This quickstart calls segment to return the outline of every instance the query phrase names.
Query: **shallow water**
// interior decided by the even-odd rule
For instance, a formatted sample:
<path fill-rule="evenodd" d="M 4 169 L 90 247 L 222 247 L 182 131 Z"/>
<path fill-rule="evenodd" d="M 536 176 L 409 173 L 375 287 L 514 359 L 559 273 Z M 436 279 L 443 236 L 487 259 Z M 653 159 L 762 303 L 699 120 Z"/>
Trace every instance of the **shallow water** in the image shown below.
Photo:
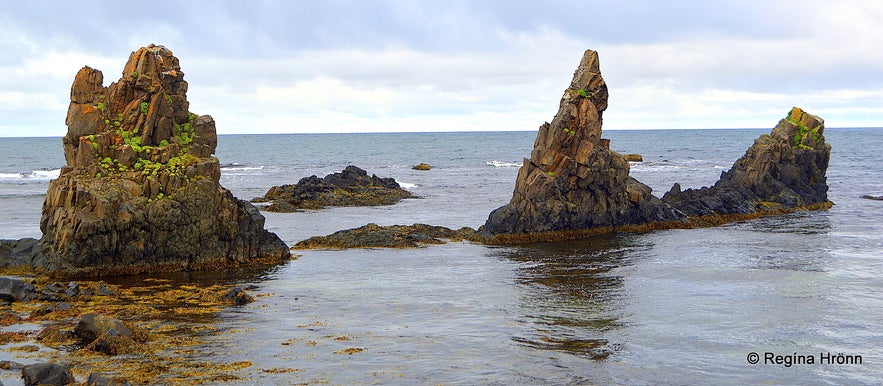
<path fill-rule="evenodd" d="M 734 223 L 714 228 L 611 235 L 575 242 L 502 247 L 455 243 L 412 250 L 365 249 L 341 251 L 299 251 L 299 259 L 268 270 L 224 275 L 186 275 L 178 281 L 254 283 L 258 301 L 243 307 L 229 307 L 216 316 L 216 325 L 227 333 L 208 337 L 200 359 L 250 362 L 254 365 L 236 373 L 249 383 L 414 384 L 878 384 L 883 382 L 883 223 L 883 202 L 861 199 L 861 194 L 881 194 L 883 129 L 829 129 L 825 134 L 834 147 L 828 178 L 834 208 Z M 410 199 L 391 207 L 343 208 L 287 214 L 267 213 L 267 225 L 288 243 L 371 222 L 383 224 L 427 223 L 452 227 L 482 225 L 489 211 L 508 201 L 521 158 L 528 155 L 536 133 L 451 133 L 429 134 L 221 136 L 218 154 L 224 166 L 222 183 L 243 199 L 261 195 L 270 185 L 295 182 L 303 176 L 339 171 L 350 162 L 378 175 L 409 183 L 422 199 Z M 712 184 L 763 130 L 605 132 L 617 151 L 642 154 L 646 162 L 632 164 L 632 175 L 661 194 L 677 181 L 687 188 Z M 0 226 L 5 237 L 40 236 L 32 221 L 38 218 L 45 181 L 0 182 L 0 204 L 9 215 Z M 785 356 L 794 354 L 814 356 L 815 364 L 765 364 L 762 357 L 768 352 Z M 819 364 L 819 353 L 862 355 L 862 365 Z M 0 173 L 57 168 L 58 164 L 22 164 L 15 169 L 3 160 Z M 427 173 L 409 170 L 420 161 L 435 167 Z M 746 357 L 754 351 L 761 356 L 761 364 L 749 364 Z M 41 146 L 61 148 L 46 138 Z M 35 192 L 18 198 L 16 191 Z"/>

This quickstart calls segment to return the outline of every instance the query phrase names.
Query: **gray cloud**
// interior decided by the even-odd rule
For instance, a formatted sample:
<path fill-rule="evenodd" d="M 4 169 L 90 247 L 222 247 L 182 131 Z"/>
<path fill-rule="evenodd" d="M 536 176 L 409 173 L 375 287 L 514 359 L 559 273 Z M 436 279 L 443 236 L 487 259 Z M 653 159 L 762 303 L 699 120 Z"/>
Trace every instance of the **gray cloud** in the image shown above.
<path fill-rule="evenodd" d="M 671 114 L 672 101 L 655 107 L 662 96 L 682 101 L 673 118 L 686 125 L 706 119 L 695 112 L 731 108 L 741 111 L 758 111 L 761 103 L 806 100 L 824 109 L 821 94 L 839 93 L 834 113 L 853 122 L 880 122 L 883 115 L 879 90 L 883 90 L 883 38 L 877 31 L 883 23 L 883 7 L 876 2 L 764 1 L 683 1 L 672 3 L 652 1 L 448 1 L 444 2 L 386 1 L 155 1 L 148 9 L 114 1 L 10 2 L 0 18 L 0 84 L 0 136 L 18 132 L 11 127 L 34 124 L 25 117 L 41 116 L 38 125 L 60 136 L 68 90 L 74 73 L 85 64 L 104 70 L 107 83 L 117 78 L 128 53 L 147 43 L 162 43 L 176 52 L 191 83 L 192 104 L 234 123 L 232 131 L 244 130 L 245 113 L 258 110 L 281 121 L 297 121 L 297 114 L 340 114 L 343 107 L 356 119 L 399 117 L 417 118 L 459 114 L 463 130 L 488 127 L 479 117 L 495 114 L 533 120 L 527 123 L 507 122 L 529 130 L 549 117 L 584 48 L 598 49 L 613 96 L 629 96 L 621 113 L 613 107 L 609 121 L 613 123 L 662 109 Z M 349 106 L 317 103 L 334 93 L 320 86 L 337 87 L 364 98 L 347 99 Z M 300 101 L 310 109 L 267 99 L 269 95 Z M 703 100 L 701 107 L 686 107 L 689 100 Z M 850 103 L 857 104 L 850 116 Z"/>

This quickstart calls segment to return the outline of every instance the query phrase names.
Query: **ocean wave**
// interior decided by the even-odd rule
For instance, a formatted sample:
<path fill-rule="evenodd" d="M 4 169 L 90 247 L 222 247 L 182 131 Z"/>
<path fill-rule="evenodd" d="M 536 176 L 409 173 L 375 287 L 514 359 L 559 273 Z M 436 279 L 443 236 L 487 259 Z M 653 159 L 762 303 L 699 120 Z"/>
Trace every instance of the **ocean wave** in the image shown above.
<path fill-rule="evenodd" d="M 236 163 L 231 163 L 229 164 L 222 165 L 220 169 L 222 173 L 235 175 L 240 174 L 253 174 L 262 172 L 265 166 L 251 166 L 243 165 Z"/>
<path fill-rule="evenodd" d="M 486 165 L 500 168 L 509 168 L 518 167 L 522 166 L 522 163 L 507 162 L 495 160 L 491 160 L 493 161 L 488 161 L 487 160 Z"/>
<path fill-rule="evenodd" d="M 398 183 L 402 188 L 407 190 L 412 189 L 418 187 L 418 185 L 417 184 L 405 182 L 397 181 Z"/>
<path fill-rule="evenodd" d="M 44 170 L 37 170 L 25 172 L 4 173 L 0 173 L 0 181 L 48 181 L 59 177 L 61 169 L 60 169 Z"/>

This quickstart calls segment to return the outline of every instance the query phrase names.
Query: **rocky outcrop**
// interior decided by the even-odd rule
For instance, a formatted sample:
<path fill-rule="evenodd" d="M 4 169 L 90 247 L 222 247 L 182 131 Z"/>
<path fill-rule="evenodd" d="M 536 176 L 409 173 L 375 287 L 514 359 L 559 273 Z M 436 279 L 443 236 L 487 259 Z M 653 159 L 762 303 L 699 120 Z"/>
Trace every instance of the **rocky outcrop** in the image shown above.
<path fill-rule="evenodd" d="M 426 163 L 421 163 L 412 167 L 413 170 L 423 171 L 427 171 L 431 170 L 431 165 L 430 165 Z"/>
<path fill-rule="evenodd" d="M 675 184 L 670 191 L 663 196 L 663 201 L 691 216 L 741 215 L 759 212 L 779 212 L 830 205 L 827 199 L 826 171 L 830 157 L 831 146 L 824 141 L 824 120 L 795 107 L 777 125 L 770 134 L 761 135 L 746 152 L 713 186 L 682 191 L 679 184 Z"/>
<path fill-rule="evenodd" d="M 653 222 L 682 221 L 685 216 L 651 195 L 651 188 L 629 177 L 629 163 L 622 155 L 609 149 L 609 140 L 601 138 L 602 117 L 608 102 L 608 88 L 600 72 L 598 56 L 595 51 L 587 50 L 584 55 L 569 87 L 562 96 L 558 112 L 551 123 L 546 123 L 540 127 L 530 159 L 526 159 L 518 174 L 512 199 L 508 204 L 493 211 L 481 231 L 486 234 L 521 234 L 577 230 L 599 227 L 612 227 Z"/>
<path fill-rule="evenodd" d="M 219 184 L 220 168 L 218 159 L 212 156 L 217 142 L 214 119 L 190 113 L 186 93 L 188 87 L 176 57 L 166 47 L 150 45 L 131 54 L 120 79 L 105 88 L 101 71 L 86 66 L 77 73 L 71 89 L 71 101 L 67 116 L 68 134 L 62 139 L 67 163 L 58 178 L 50 183 L 44 204 L 40 227 L 44 234 L 40 242 L 47 257 L 43 265 L 54 275 L 116 275 L 163 271 L 195 270 L 260 262 L 275 263 L 289 259 L 288 248 L 276 235 L 264 230 L 264 217 L 250 203 L 237 199 Z"/>
<path fill-rule="evenodd" d="M 329 174 L 323 178 L 313 176 L 302 178 L 296 185 L 287 185 L 275 186 L 269 189 L 265 196 L 251 200 L 255 202 L 270 202 L 264 210 L 276 212 L 291 212 L 304 209 L 319 209 L 330 206 L 368 206 L 391 205 L 396 203 L 405 198 L 414 197 L 411 193 L 404 189 L 392 178 L 381 178 L 375 175 L 368 176 L 366 171 L 355 166 L 349 165 L 342 172 Z"/>
<path fill-rule="evenodd" d="M 480 241 L 481 239 L 474 229 L 466 227 L 457 230 L 453 230 L 445 227 L 422 224 L 406 225 L 380 226 L 372 223 L 358 228 L 339 231 L 327 236 L 317 236 L 297 243 L 294 248 L 301 249 L 312 249 L 325 248 L 334 249 L 357 248 L 411 248 L 429 244 L 443 244 L 444 240 L 455 241 Z"/>

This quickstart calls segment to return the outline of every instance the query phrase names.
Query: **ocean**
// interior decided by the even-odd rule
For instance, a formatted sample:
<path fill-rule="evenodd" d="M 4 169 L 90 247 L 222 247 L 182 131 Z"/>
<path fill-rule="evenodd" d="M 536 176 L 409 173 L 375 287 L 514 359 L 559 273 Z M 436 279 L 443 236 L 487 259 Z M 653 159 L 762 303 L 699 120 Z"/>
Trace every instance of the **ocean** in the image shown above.
<path fill-rule="evenodd" d="M 831 129 L 824 134 L 834 149 L 827 175 L 832 209 L 737 222 L 713 228 L 608 235 L 580 241 L 510 246 L 452 243 L 408 250 L 378 249 L 295 251 L 300 257 L 276 268 L 236 275 L 185 275 L 182 280 L 247 284 L 258 302 L 221 311 L 211 322 L 227 333 L 210 336 L 198 355 L 206 361 L 250 361 L 253 365 L 236 373 L 248 383 L 261 384 L 785 384 L 883 384 L 883 201 L 863 199 L 862 195 L 883 195 L 883 129 Z M 260 197 L 273 185 L 290 184 L 312 174 L 323 176 L 353 164 L 381 177 L 392 177 L 421 198 L 407 199 L 394 206 L 330 209 L 292 213 L 265 213 L 267 227 L 289 243 L 371 223 L 383 225 L 425 223 L 453 228 L 482 226 L 489 212 L 510 200 L 518 168 L 532 149 L 536 132 L 221 135 L 216 153 L 222 164 L 221 183 L 241 199 Z M 642 154 L 644 162 L 631 164 L 631 175 L 650 186 L 659 197 L 678 181 L 684 188 L 711 185 L 766 129 L 605 131 L 614 151 Z M 60 138 L 0 138 L 0 238 L 40 237 L 39 220 L 46 187 L 64 163 Z M 410 170 L 422 161 L 433 166 L 431 171 Z M 293 369 L 287 372 L 261 371 L 276 368 Z M 13 380 L 3 371 L 2 382 Z"/>

